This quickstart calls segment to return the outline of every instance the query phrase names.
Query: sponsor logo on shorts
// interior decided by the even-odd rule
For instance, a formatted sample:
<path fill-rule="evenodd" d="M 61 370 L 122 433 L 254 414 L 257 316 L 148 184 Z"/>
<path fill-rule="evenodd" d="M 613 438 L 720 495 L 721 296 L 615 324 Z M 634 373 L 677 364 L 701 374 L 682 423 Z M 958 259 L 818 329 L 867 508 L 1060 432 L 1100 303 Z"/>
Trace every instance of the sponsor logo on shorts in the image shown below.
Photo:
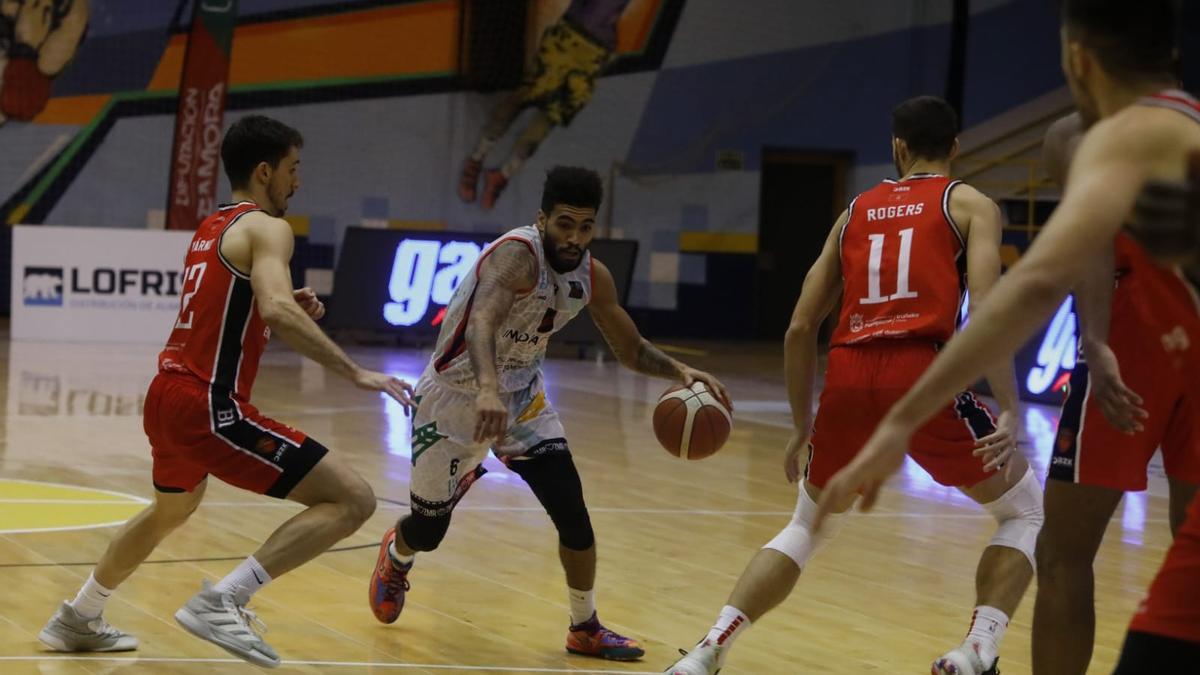
<path fill-rule="evenodd" d="M 1065 454 L 1071 451 L 1076 433 L 1074 429 L 1060 429 L 1056 441 L 1056 453 Z"/>
<path fill-rule="evenodd" d="M 1162 335 L 1161 340 L 1164 350 L 1169 353 L 1179 351 L 1179 352 L 1186 351 L 1190 348 L 1190 340 L 1188 335 L 1182 326 L 1177 325 L 1169 332 Z"/>
<path fill-rule="evenodd" d="M 225 427 L 237 421 L 237 415 L 235 410 L 231 409 L 220 409 L 216 411 L 217 425 L 219 427 Z"/>

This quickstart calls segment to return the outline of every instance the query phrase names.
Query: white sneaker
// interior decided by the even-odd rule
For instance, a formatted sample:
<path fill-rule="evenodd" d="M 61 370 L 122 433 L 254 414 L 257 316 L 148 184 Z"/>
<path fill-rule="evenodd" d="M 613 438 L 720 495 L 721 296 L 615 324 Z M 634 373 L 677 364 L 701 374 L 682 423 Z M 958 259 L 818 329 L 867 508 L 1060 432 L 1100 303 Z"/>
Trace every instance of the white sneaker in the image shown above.
<path fill-rule="evenodd" d="M 986 665 L 978 652 L 978 645 L 971 643 L 965 643 L 933 662 L 931 670 L 932 675 L 999 675 L 998 664 L 998 657 L 993 659 L 990 666 Z"/>
<path fill-rule="evenodd" d="M 695 646 L 691 652 L 684 652 L 680 650 L 683 657 L 678 660 L 663 673 L 667 675 L 717 675 L 723 665 L 723 654 L 724 648 L 713 644 L 707 639 Z"/>
<path fill-rule="evenodd" d="M 54 651 L 67 652 L 107 652 L 136 650 L 138 646 L 138 639 L 111 626 L 101 616 L 90 619 L 80 616 L 69 603 L 65 600 L 38 635 L 38 639 L 45 645 Z"/>
<path fill-rule="evenodd" d="M 265 633 L 266 626 L 253 612 L 238 604 L 233 593 L 215 591 L 208 581 L 204 581 L 200 592 L 194 596 L 180 609 L 175 613 L 175 619 L 180 625 L 195 636 L 213 643 L 234 655 L 256 665 L 272 668 L 280 666 L 280 660 L 277 654 L 259 635 L 251 626 L 251 622 Z"/>

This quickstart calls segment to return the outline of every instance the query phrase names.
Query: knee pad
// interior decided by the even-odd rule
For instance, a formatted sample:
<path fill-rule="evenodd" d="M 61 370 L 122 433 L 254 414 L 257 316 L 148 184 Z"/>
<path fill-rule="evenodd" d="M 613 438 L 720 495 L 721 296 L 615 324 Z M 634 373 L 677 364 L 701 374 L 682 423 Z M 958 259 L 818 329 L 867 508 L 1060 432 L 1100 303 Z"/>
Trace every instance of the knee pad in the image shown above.
<path fill-rule="evenodd" d="M 514 460 L 509 463 L 510 468 L 524 479 L 530 486 L 556 527 L 560 543 L 567 549 L 583 552 L 594 545 L 594 533 L 583 495 L 579 476 L 569 452 L 557 451 L 526 459 Z"/>
<path fill-rule="evenodd" d="M 763 548 L 775 550 L 789 557 L 802 569 L 816 552 L 826 543 L 834 537 L 844 522 L 844 514 L 832 514 L 826 518 L 826 522 L 820 534 L 813 536 L 812 531 L 818 505 L 810 497 L 803 483 L 800 486 L 796 507 L 791 520 L 786 527 Z"/>
<path fill-rule="evenodd" d="M 436 549 L 444 537 L 448 529 L 451 517 L 449 513 L 437 516 L 429 516 L 414 512 L 400 523 L 400 533 L 405 544 L 414 551 L 431 551 Z"/>
<path fill-rule="evenodd" d="M 1038 536 L 1044 520 L 1042 487 L 1030 468 L 1020 481 L 999 498 L 982 506 L 998 521 L 999 526 L 989 545 L 1013 548 L 1024 554 L 1036 571 L 1037 567 L 1035 554 Z"/>

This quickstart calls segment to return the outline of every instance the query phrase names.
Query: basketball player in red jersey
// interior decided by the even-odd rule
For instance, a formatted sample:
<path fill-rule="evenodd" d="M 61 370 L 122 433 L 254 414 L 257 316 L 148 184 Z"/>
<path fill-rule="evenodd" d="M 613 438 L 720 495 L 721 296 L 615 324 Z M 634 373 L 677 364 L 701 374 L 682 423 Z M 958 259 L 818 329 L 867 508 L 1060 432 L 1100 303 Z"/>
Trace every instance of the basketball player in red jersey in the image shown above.
<path fill-rule="evenodd" d="M 101 615 L 106 600 L 170 532 L 182 524 L 201 502 L 210 474 L 236 487 L 309 506 L 278 528 L 254 554 L 214 586 L 205 584 L 174 616 L 185 629 L 256 665 L 277 667 L 281 660 L 250 625 L 258 619 L 245 607 L 254 593 L 272 580 L 304 563 L 358 529 L 373 513 L 376 502 L 371 488 L 346 462 L 303 433 L 261 415 L 249 401 L 261 354 L 273 330 L 298 351 L 351 380 L 359 388 L 387 393 L 409 409 L 411 387 L 404 381 L 359 367 L 315 325 L 325 310 L 309 288 L 293 292 L 289 267 L 294 242 L 290 226 L 281 217 L 299 184 L 298 167 L 302 135 L 277 120 L 249 115 L 231 126 L 220 150 L 235 202 L 223 206 L 200 225 L 186 255 L 180 311 L 145 400 L 144 427 L 152 447 L 155 501 L 119 531 L 75 599 L 64 603 L 38 636 L 43 643 L 58 651 L 119 651 L 137 648 L 137 639 L 108 625 Z"/>
<path fill-rule="evenodd" d="M 720 669 L 736 637 L 787 597 L 808 561 L 837 529 L 832 527 L 817 535 L 813 529 L 817 500 L 830 477 L 854 457 L 873 425 L 906 390 L 955 331 L 962 299 L 963 262 L 972 304 L 984 298 L 1000 274 L 1001 215 L 995 203 L 970 186 L 946 177 L 957 146 L 957 116 L 945 100 L 918 96 L 893 109 L 893 153 L 900 180 L 888 180 L 858 196 L 836 222 L 820 256 L 807 275 L 788 330 L 785 346 L 786 373 L 795 427 L 784 462 L 789 481 L 802 480 L 793 519 L 749 564 L 706 638 L 666 672 L 678 675 L 712 675 Z M 970 392 L 959 390 L 943 397 L 937 416 L 919 431 L 914 442 L 914 458 L 938 483 L 959 488 L 995 517 L 1000 526 L 979 561 L 976 580 L 977 604 L 966 641 L 934 662 L 933 674 L 994 675 L 1001 636 L 1034 574 L 1034 546 L 1042 518 L 1041 488 L 1022 455 L 1016 452 L 1017 399 L 1011 366 L 999 363 L 987 375 L 1003 411 L 998 421 Z M 817 359 L 817 330 L 840 296 L 842 309 L 831 343 L 826 377 L 815 422 L 811 418 Z M 840 513 L 852 506 L 854 495 L 844 495 L 834 509 Z M 807 448 L 808 465 L 800 469 Z"/>
<path fill-rule="evenodd" d="M 1137 245 L 1123 232 L 1074 289 L 1081 327 L 1080 347 L 1083 357 L 1072 374 L 1068 397 L 1064 403 L 1045 491 L 1046 519 L 1038 544 L 1039 581 L 1032 633 L 1034 673 L 1084 674 L 1091 659 L 1095 630 L 1093 562 L 1108 523 L 1124 492 L 1147 489 L 1147 464 L 1157 448 L 1161 447 L 1170 493 L 1169 522 L 1173 535 L 1182 524 L 1200 479 L 1200 445 L 1195 418 L 1196 401 L 1183 370 L 1174 367 L 1170 355 L 1159 347 L 1159 337 L 1144 330 L 1146 319 L 1157 311 L 1146 304 L 1140 288 L 1141 274 L 1133 265 Z M 1052 179 L 1064 185 L 1068 166 L 1085 129 L 1078 112 L 1055 123 L 1046 134 L 1045 162 Z"/>
<path fill-rule="evenodd" d="M 1063 0 L 1063 68 L 1085 123 L 1095 120 L 1073 159 L 1063 200 L 1035 242 L 972 317 L 971 324 L 950 343 L 905 397 L 893 407 L 856 459 L 828 484 L 818 515 L 835 512 L 845 497 L 863 489 L 865 508 L 873 505 L 883 481 L 900 466 L 914 431 L 938 410 L 937 401 L 976 377 L 986 365 L 1010 354 L 1046 321 L 1072 287 L 1085 279 L 1095 261 L 1106 254 L 1148 180 L 1177 181 L 1185 178 L 1189 156 L 1200 149 L 1200 102 L 1175 88 L 1179 5 L 1171 0 Z M 1196 497 L 1148 596 L 1135 613 L 1116 674 L 1186 671 L 1200 658 L 1200 499 Z M 1141 302 L 1153 311 L 1143 314 L 1142 330 L 1153 336 L 1173 368 L 1188 370 L 1188 382 L 1200 390 L 1200 322 L 1195 293 L 1174 265 L 1156 266 L 1139 246 L 1130 247 L 1130 265 L 1139 279 Z"/>

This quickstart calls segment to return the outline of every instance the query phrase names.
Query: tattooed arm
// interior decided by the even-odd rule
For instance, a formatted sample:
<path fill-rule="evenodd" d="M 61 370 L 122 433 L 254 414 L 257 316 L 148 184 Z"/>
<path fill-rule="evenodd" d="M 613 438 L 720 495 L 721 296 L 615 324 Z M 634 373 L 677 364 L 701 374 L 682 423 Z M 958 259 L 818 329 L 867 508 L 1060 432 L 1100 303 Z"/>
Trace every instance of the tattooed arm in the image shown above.
<path fill-rule="evenodd" d="M 637 372 L 652 376 L 679 380 L 688 386 L 698 380 L 703 382 L 732 410 L 732 405 L 724 385 L 710 374 L 696 370 L 668 356 L 642 336 L 629 315 L 619 304 L 614 280 L 608 268 L 593 257 L 593 286 L 589 309 L 592 318 L 617 359 L 624 366 Z"/>
<path fill-rule="evenodd" d="M 527 245 L 515 240 L 499 244 L 480 264 L 478 281 L 465 333 L 469 358 L 479 386 L 476 402 L 477 416 L 475 440 L 481 443 L 488 440 L 502 438 L 507 430 L 507 410 L 500 400 L 495 355 L 495 336 L 498 325 L 508 314 L 518 294 L 529 291 L 535 286 L 537 277 L 536 259 Z"/>

